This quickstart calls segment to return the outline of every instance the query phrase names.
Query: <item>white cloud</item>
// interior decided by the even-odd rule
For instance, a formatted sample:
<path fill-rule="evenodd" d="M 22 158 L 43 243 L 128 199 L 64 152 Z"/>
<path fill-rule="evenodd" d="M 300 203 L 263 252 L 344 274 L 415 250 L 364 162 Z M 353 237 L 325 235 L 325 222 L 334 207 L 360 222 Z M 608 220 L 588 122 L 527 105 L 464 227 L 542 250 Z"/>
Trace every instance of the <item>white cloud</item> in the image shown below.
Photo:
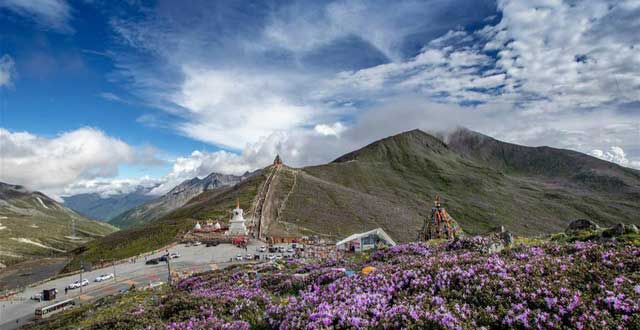
<path fill-rule="evenodd" d="M 0 179 L 4 182 L 24 185 L 32 189 L 44 191 L 56 197 L 69 185 L 80 181 L 115 176 L 118 172 L 118 166 L 123 163 L 138 164 L 148 164 L 158 161 L 152 156 L 153 150 L 146 148 L 135 148 L 116 138 L 108 136 L 101 131 L 93 128 L 82 128 L 72 131 L 66 132 L 52 138 L 37 136 L 27 132 L 13 132 L 0 128 L 0 145 L 1 149 L 0 166 Z"/>
<path fill-rule="evenodd" d="M 532 102 L 531 107 L 538 107 L 545 111 L 561 111 L 567 109 L 594 107 L 613 102 L 620 103 L 640 100 L 640 58 L 637 49 L 640 44 L 637 37 L 632 39 L 631 35 L 637 34 L 632 27 L 638 25 L 638 12 L 637 1 L 587 1 L 579 2 L 557 1 L 516 1 L 507 0 L 498 2 L 504 18 L 495 28 L 501 33 L 493 37 L 506 45 L 499 50 L 497 66 L 508 75 L 510 87 L 522 94 L 535 96 L 544 103 Z M 618 29 L 611 29 L 609 22 L 617 20 Z"/>
<path fill-rule="evenodd" d="M 289 89 L 295 88 L 294 82 L 296 78 L 239 72 L 229 72 L 203 69 L 185 68 L 185 79 L 181 87 L 172 97 L 172 101 L 188 112 L 182 116 L 189 118 L 188 121 L 179 125 L 180 131 L 187 136 L 214 144 L 239 149 L 275 131 L 288 130 L 301 126 L 314 116 L 314 109 L 302 104 L 297 104 L 289 95 Z"/>
<path fill-rule="evenodd" d="M 126 102 L 121 97 L 113 93 L 109 92 L 101 92 L 97 95 L 104 99 L 108 101 L 117 102 Z"/>
<path fill-rule="evenodd" d="M 81 180 L 64 187 L 62 194 L 64 196 L 69 196 L 87 193 L 97 193 L 104 198 L 115 195 L 131 193 L 140 189 L 144 189 L 149 191 L 162 183 L 161 179 L 154 178 L 147 176 L 139 178 L 119 179 L 98 178 L 87 180 Z"/>
<path fill-rule="evenodd" d="M 11 86 L 13 78 L 15 74 L 15 63 L 13 59 L 10 55 L 6 54 L 0 57 L 0 88 L 6 86 Z"/>
<path fill-rule="evenodd" d="M 4 0 L 0 2 L 0 8 L 5 8 L 19 15 L 31 18 L 34 22 L 47 28 L 51 28 L 60 32 L 71 32 L 72 30 L 68 23 L 71 17 L 71 7 L 63 0 Z"/>
<path fill-rule="evenodd" d="M 323 124 L 319 124 L 314 127 L 314 131 L 322 135 L 330 135 L 339 136 L 346 128 L 342 123 L 338 122 L 335 123 L 331 125 Z"/>
<path fill-rule="evenodd" d="M 627 154 L 625 152 L 621 147 L 615 146 L 611 146 L 609 150 L 605 151 L 598 149 L 592 150 L 589 154 L 595 157 L 627 167 L 634 167 L 640 169 L 640 161 L 631 161 L 627 158 Z"/>

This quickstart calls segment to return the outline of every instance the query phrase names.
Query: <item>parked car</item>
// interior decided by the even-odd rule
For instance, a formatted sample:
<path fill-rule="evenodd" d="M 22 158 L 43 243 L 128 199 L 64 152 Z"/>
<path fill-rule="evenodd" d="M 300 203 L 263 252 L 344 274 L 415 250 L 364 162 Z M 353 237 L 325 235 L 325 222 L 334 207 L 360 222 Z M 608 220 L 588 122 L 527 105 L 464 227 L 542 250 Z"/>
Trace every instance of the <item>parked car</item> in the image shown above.
<path fill-rule="evenodd" d="M 291 248 L 291 247 L 287 249 L 286 252 L 291 253 L 294 251 L 293 248 Z"/>
<path fill-rule="evenodd" d="M 269 254 L 267 258 L 270 260 L 274 260 L 276 258 L 273 254 Z"/>
<path fill-rule="evenodd" d="M 112 273 L 108 273 L 110 274 L 103 274 L 95 278 L 94 282 L 100 282 L 108 280 L 114 278 L 114 274 Z"/>
<path fill-rule="evenodd" d="M 150 259 L 146 261 L 146 264 L 149 265 L 155 265 L 159 264 L 160 261 L 159 258 L 153 258 L 155 259 Z"/>
<path fill-rule="evenodd" d="M 260 247 L 259 247 L 258 251 L 260 252 L 264 252 L 263 253 L 267 251 L 267 247 L 266 246 L 262 246 Z"/>
<path fill-rule="evenodd" d="M 237 262 L 238 261 L 242 261 L 243 259 L 242 255 L 238 254 L 236 257 Z"/>
<path fill-rule="evenodd" d="M 215 241 L 211 242 L 207 242 L 206 244 L 206 247 L 214 247 L 219 245 L 219 242 Z"/>
<path fill-rule="evenodd" d="M 202 244 L 202 243 L 198 241 L 199 242 L 195 242 L 194 241 L 193 246 L 198 246 Z"/>
<path fill-rule="evenodd" d="M 249 254 L 248 253 L 245 257 L 245 260 L 251 260 L 253 259 L 253 255 Z"/>
<path fill-rule="evenodd" d="M 89 283 L 89 281 L 85 279 L 84 279 L 81 281 L 79 280 L 72 283 L 67 286 L 68 289 L 74 289 L 79 288 L 83 286 L 87 286 Z"/>
<path fill-rule="evenodd" d="M 43 294 L 44 293 L 40 292 L 35 294 L 29 299 L 34 300 L 40 302 L 43 300 Z"/>
<path fill-rule="evenodd" d="M 175 253 L 171 253 L 170 256 L 171 259 L 175 259 L 180 257 L 181 255 L 177 253 L 173 252 Z"/>

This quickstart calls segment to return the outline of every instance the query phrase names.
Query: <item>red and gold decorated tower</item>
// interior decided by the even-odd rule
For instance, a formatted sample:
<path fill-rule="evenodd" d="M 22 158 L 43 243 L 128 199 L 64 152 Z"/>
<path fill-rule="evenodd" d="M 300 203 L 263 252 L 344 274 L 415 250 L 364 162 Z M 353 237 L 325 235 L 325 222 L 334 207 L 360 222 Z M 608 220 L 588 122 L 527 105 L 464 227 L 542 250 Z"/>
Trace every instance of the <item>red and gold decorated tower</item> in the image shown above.
<path fill-rule="evenodd" d="M 430 218 L 426 219 L 420 232 L 418 239 L 424 241 L 434 239 L 445 239 L 452 240 L 461 234 L 462 232 L 458 224 L 441 205 L 440 196 L 436 195 L 434 202 L 434 207 L 432 208 Z"/>

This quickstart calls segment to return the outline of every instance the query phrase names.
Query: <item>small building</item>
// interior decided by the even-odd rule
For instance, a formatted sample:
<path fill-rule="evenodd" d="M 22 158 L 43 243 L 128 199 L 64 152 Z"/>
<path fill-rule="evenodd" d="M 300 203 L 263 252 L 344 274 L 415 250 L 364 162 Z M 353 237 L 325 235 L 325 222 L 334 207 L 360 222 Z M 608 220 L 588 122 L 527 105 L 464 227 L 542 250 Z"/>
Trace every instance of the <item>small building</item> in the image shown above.
<path fill-rule="evenodd" d="M 347 251 L 360 252 L 369 250 L 378 247 L 386 246 L 389 247 L 397 245 L 395 242 L 381 227 L 373 230 L 362 233 L 356 233 L 336 243 L 336 247 L 338 250 Z"/>

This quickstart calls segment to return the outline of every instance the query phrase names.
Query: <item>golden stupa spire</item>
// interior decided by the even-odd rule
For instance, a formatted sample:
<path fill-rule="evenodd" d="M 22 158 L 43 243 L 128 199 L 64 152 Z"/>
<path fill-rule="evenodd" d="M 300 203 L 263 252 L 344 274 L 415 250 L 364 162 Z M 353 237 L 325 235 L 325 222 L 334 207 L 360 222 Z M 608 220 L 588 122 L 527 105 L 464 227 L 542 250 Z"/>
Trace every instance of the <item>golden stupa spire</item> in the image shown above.
<path fill-rule="evenodd" d="M 435 206 L 438 206 L 436 207 L 440 206 L 440 198 L 439 194 L 436 194 L 434 204 L 435 202 Z"/>
<path fill-rule="evenodd" d="M 238 199 L 237 197 L 236 202 L 236 208 L 239 209 L 240 207 L 239 197 Z"/>

